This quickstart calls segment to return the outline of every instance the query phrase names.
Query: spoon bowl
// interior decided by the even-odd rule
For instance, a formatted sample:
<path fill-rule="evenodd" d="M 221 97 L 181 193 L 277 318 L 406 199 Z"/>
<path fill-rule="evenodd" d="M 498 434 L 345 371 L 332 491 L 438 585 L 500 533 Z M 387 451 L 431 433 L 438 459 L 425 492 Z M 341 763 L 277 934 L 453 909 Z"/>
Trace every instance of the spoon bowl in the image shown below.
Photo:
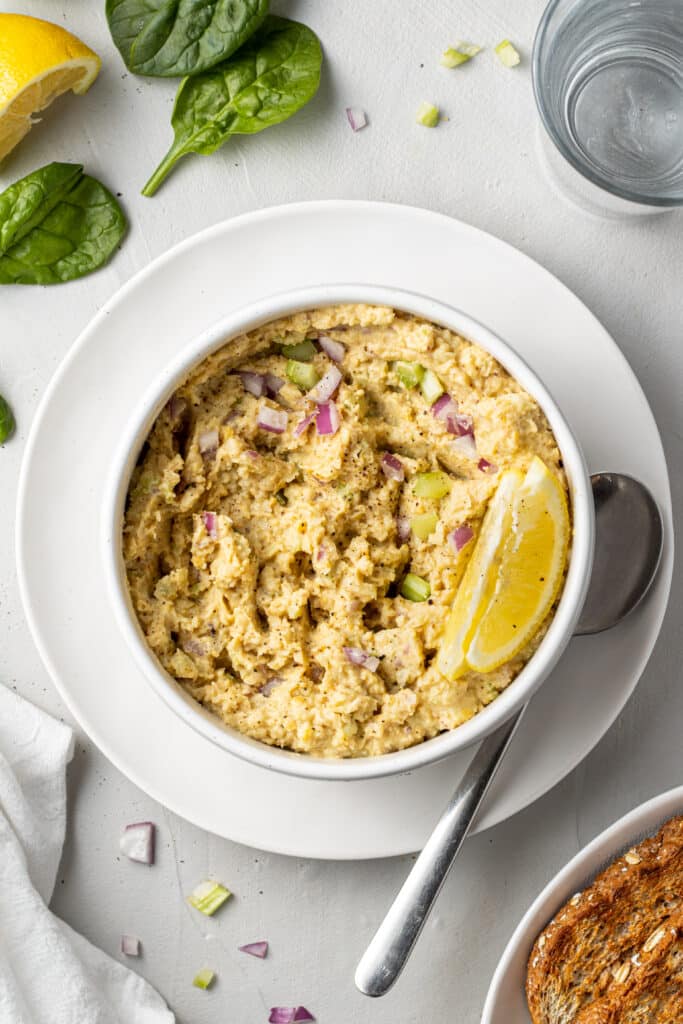
<path fill-rule="evenodd" d="M 649 590 L 659 565 L 663 544 L 663 525 L 661 515 L 652 495 L 640 482 L 629 476 L 617 473 L 602 473 L 591 476 L 596 516 L 596 538 L 594 560 L 589 589 L 574 635 L 590 635 L 612 628 L 634 610 Z"/>

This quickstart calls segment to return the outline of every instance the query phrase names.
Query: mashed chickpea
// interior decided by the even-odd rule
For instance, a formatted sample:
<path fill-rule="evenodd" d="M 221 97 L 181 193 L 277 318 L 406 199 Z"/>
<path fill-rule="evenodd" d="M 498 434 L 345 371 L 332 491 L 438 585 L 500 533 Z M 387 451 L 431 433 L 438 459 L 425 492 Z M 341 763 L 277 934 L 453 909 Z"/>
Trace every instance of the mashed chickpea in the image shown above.
<path fill-rule="evenodd" d="M 539 404 L 487 352 L 446 329 L 382 306 L 352 305 L 313 310 L 288 317 L 231 340 L 190 374 L 158 417 L 141 454 L 129 490 L 123 542 L 131 598 L 148 643 L 166 670 L 226 724 L 269 744 L 328 758 L 376 755 L 410 746 L 469 720 L 507 686 L 537 648 L 547 623 L 514 660 L 487 674 L 471 672 L 452 682 L 439 675 L 434 658 L 446 617 L 501 469 L 526 467 L 536 454 L 564 481 L 557 444 Z M 337 365 L 342 378 L 330 400 L 317 405 L 303 387 L 334 384 Z M 460 526 L 470 527 L 473 539 L 457 552 L 447 536 Z M 417 593 L 404 586 L 408 572 L 423 582 Z M 442 397 L 435 416 L 434 396 L 441 388 L 454 402 Z"/>

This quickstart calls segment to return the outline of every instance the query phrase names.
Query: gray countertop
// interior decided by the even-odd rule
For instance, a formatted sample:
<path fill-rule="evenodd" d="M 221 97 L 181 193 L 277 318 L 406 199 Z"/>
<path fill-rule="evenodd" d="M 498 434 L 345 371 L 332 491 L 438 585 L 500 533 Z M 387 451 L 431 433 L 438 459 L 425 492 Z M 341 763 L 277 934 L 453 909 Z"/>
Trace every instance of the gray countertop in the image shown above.
<path fill-rule="evenodd" d="M 76 336 L 118 286 L 175 242 L 218 220 L 262 206 L 310 198 L 341 197 L 392 200 L 442 211 L 496 234 L 544 264 L 585 302 L 617 340 L 643 385 L 661 430 L 671 470 L 676 517 L 682 504 L 680 464 L 683 380 L 681 273 L 683 253 L 680 213 L 618 221 L 599 220 L 568 205 L 545 179 L 537 155 L 537 127 L 527 59 L 543 0 L 462 0 L 413 6 L 363 0 L 284 0 L 272 6 L 315 27 L 325 45 L 326 71 L 320 95 L 297 119 L 264 136 L 238 140 L 214 156 L 188 158 L 154 200 L 142 199 L 138 190 L 169 144 L 173 83 L 127 75 L 109 38 L 100 1 L 90 4 L 51 0 L 13 0 L 12 8 L 63 23 L 92 45 L 105 60 L 100 78 L 86 98 L 63 97 L 0 170 L 0 188 L 49 160 L 78 160 L 120 194 L 131 222 L 130 233 L 112 264 L 86 281 L 51 289 L 5 288 L 0 296 L 0 390 L 12 401 L 19 423 L 17 437 L 0 452 L 0 523 L 5 542 L 0 548 L 0 680 L 59 717 L 70 720 L 36 652 L 22 612 L 14 567 L 13 536 L 15 493 L 20 461 L 33 414 L 50 376 Z M 81 732 L 71 770 L 68 838 L 53 904 L 55 911 L 94 942 L 115 955 L 122 930 L 142 937 L 145 954 L 136 966 L 163 993 L 183 1024 L 262 1023 L 273 1003 L 304 1002 L 322 1024 L 445 1021 L 476 1024 L 496 961 L 522 912 L 554 872 L 596 833 L 637 803 L 683 780 L 680 723 L 683 718 L 681 580 L 676 572 L 670 609 L 654 655 L 629 706 L 591 755 L 553 791 L 513 819 L 468 841 L 411 963 L 393 993 L 376 1003 L 356 993 L 352 978 L 357 959 L 411 863 L 411 858 L 361 863 L 326 863 L 260 853 L 205 834 L 158 806 L 115 770 Z M 150 871 L 120 860 L 117 840 L 123 824 L 144 817 L 159 823 L 159 864 Z M 205 922 L 189 911 L 181 897 L 207 873 L 222 879 L 238 894 L 229 912 Z M 466 69 L 448 72 L 438 67 L 438 54 L 458 37 L 489 47 Z M 440 103 L 449 119 L 432 132 L 414 125 L 414 113 L 422 99 Z M 496 64 L 489 48 L 508 35 L 524 56 L 523 66 L 511 71 Z M 235 952 L 238 944 L 268 938 L 273 951 L 264 963 Z M 191 978 L 202 965 L 215 968 L 220 981 L 209 993 L 192 989 Z M 353 136 L 343 114 L 347 104 L 365 108 L 371 125 Z"/>

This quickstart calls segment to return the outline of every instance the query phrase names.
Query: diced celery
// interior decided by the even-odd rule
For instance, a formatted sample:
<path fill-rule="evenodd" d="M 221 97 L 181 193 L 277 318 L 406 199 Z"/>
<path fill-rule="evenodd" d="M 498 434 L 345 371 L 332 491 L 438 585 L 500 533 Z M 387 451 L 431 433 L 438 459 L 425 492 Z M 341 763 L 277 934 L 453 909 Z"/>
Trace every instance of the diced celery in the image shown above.
<path fill-rule="evenodd" d="M 412 489 L 416 496 L 431 499 L 439 499 L 448 494 L 451 488 L 451 479 L 447 474 L 441 471 L 432 471 L 434 472 L 420 473 L 415 476 Z"/>
<path fill-rule="evenodd" d="M 203 914 L 210 916 L 231 896 L 230 891 L 225 887 L 219 883 L 207 880 L 196 887 L 188 899 L 189 903 Z"/>
<path fill-rule="evenodd" d="M 197 974 L 193 980 L 193 985 L 198 988 L 205 990 L 210 987 L 215 977 L 215 973 L 209 969 L 202 969 Z"/>
<path fill-rule="evenodd" d="M 438 125 L 439 121 L 439 111 L 437 107 L 427 102 L 423 102 L 418 109 L 416 120 L 418 124 L 427 127 L 434 127 Z"/>
<path fill-rule="evenodd" d="M 448 68 L 454 68 L 468 61 L 481 51 L 481 47 L 473 44 L 468 44 L 463 42 L 459 42 L 454 46 L 448 48 L 443 54 L 440 61 L 441 65 Z"/>
<path fill-rule="evenodd" d="M 421 602 L 427 600 L 431 594 L 431 588 L 429 582 L 423 578 L 413 573 L 408 573 L 404 578 L 401 584 L 400 592 L 403 597 L 414 602 Z"/>
<path fill-rule="evenodd" d="M 296 344 L 288 345 L 284 344 L 280 346 L 281 352 L 286 358 L 303 362 L 309 362 L 316 354 L 317 350 L 311 339 L 307 339 Z"/>
<path fill-rule="evenodd" d="M 420 387 L 424 397 L 431 406 L 445 391 L 441 381 L 435 373 L 429 369 L 426 369 L 420 383 Z"/>
<path fill-rule="evenodd" d="M 307 391 L 314 387 L 319 381 L 319 376 L 314 366 L 309 363 L 289 359 L 286 366 L 286 374 L 289 380 L 302 390 Z"/>
<path fill-rule="evenodd" d="M 394 369 L 401 383 L 407 388 L 412 389 L 419 385 L 424 376 L 425 370 L 419 363 L 402 361 L 396 361 L 394 364 Z"/>
<path fill-rule="evenodd" d="M 519 53 L 509 40 L 505 39 L 495 47 L 495 51 L 502 63 L 507 67 L 513 67 L 519 65 L 521 57 Z"/>
<path fill-rule="evenodd" d="M 281 506 L 286 507 L 288 504 L 288 499 L 286 495 L 283 490 L 279 490 L 274 494 L 275 499 Z"/>
<path fill-rule="evenodd" d="M 434 513 L 425 513 L 414 516 L 410 520 L 410 527 L 413 534 L 420 540 L 425 540 L 435 529 L 438 523 L 438 516 Z"/>

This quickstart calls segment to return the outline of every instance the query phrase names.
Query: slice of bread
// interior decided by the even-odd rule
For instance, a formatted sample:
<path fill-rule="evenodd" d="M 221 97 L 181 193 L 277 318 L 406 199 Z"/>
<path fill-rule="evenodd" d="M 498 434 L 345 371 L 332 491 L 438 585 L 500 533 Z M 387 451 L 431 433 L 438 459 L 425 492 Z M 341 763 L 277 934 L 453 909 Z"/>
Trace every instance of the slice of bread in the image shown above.
<path fill-rule="evenodd" d="M 669 820 L 654 837 L 650 837 L 611 864 L 588 888 L 572 897 L 539 936 L 531 952 L 527 972 L 526 995 L 533 1024 L 683 1024 L 683 816 Z"/>

